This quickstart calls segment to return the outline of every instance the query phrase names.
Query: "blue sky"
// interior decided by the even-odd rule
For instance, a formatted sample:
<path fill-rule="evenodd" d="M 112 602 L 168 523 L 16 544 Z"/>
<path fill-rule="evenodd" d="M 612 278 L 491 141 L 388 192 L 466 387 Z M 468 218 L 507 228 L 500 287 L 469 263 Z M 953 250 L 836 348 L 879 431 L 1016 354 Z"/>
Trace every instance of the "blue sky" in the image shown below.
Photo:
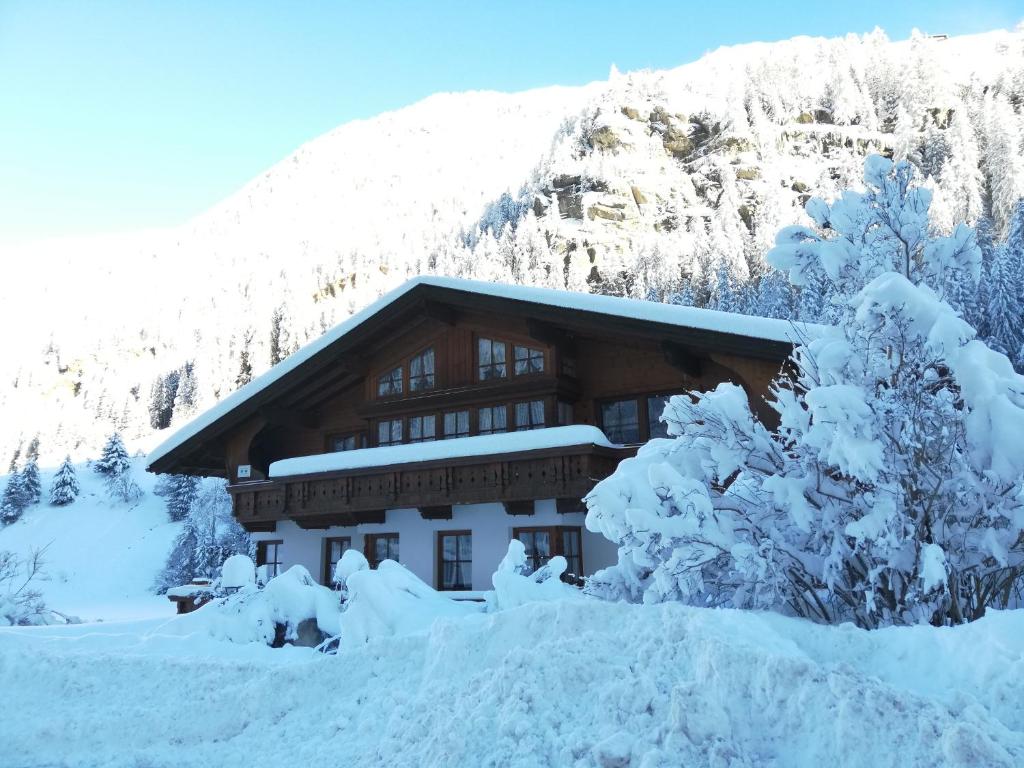
<path fill-rule="evenodd" d="M 613 61 L 621 70 L 677 66 L 719 46 L 805 34 L 831 36 L 883 27 L 893 39 L 906 37 L 914 26 L 928 32 L 967 33 L 1015 25 L 1024 14 L 1019 0 L 810 3 L 806 2 L 534 2 L 328 3 L 186 0 L 155 2 L 0 1 L 0 242 L 178 224 L 207 208 L 306 141 L 349 120 L 404 106 L 435 92 L 474 89 L 519 90 L 551 84 L 578 84 L 605 78 Z"/>

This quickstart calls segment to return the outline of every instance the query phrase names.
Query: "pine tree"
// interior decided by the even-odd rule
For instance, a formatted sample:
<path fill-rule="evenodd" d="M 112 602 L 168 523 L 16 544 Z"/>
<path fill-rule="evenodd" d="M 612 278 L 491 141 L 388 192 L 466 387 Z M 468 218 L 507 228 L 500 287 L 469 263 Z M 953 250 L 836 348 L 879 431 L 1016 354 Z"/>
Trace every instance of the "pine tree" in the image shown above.
<path fill-rule="evenodd" d="M 271 321 L 271 327 L 269 339 L 269 361 L 271 366 L 275 365 L 281 361 L 284 356 L 281 343 L 283 316 L 282 308 L 275 308 L 272 314 Z"/>
<path fill-rule="evenodd" d="M 114 432 L 108 439 L 104 447 L 100 458 L 93 463 L 93 468 L 96 473 L 107 477 L 123 473 L 130 464 L 129 456 L 119 433 Z"/>
<path fill-rule="evenodd" d="M 172 405 L 173 412 L 171 420 L 172 424 L 180 424 L 195 415 L 197 409 L 199 393 L 198 388 L 198 381 L 196 376 L 194 363 L 190 361 L 184 364 L 178 373 L 178 383 Z"/>
<path fill-rule="evenodd" d="M 64 506 L 74 502 L 80 491 L 74 466 L 71 462 L 70 456 L 67 456 L 54 477 L 50 490 L 50 504 L 54 506 Z"/>
<path fill-rule="evenodd" d="M 40 439 L 38 435 L 35 435 L 31 440 L 26 450 L 26 460 L 38 462 L 39 456 Z"/>
<path fill-rule="evenodd" d="M 251 382 L 252 378 L 252 369 L 250 361 L 250 357 L 248 343 L 242 349 L 239 356 L 239 371 L 236 377 L 235 382 L 236 388 L 240 388 L 245 385 Z"/>
<path fill-rule="evenodd" d="M 200 482 L 198 478 L 186 475 L 171 475 L 168 480 L 166 498 L 167 511 L 171 521 L 181 521 L 188 517 L 198 496 Z"/>
<path fill-rule="evenodd" d="M 23 475 L 19 472 L 14 472 L 9 477 L 3 494 L 0 498 L 0 524 L 11 524 L 20 518 L 26 506 L 25 492 L 23 482 Z"/>
<path fill-rule="evenodd" d="M 41 481 L 39 469 L 36 460 L 30 459 L 26 464 L 21 473 L 23 496 L 26 506 L 37 503 L 41 497 Z"/>

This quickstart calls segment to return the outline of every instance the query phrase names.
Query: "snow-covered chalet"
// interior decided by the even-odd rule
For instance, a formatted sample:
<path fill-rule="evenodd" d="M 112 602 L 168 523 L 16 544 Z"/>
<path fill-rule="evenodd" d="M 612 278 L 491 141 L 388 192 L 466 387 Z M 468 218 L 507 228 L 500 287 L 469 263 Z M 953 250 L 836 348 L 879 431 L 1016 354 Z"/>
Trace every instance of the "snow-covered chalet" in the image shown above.
<path fill-rule="evenodd" d="M 522 540 L 534 568 L 558 554 L 568 559 L 568 572 L 582 577 L 615 562 L 616 548 L 600 535 L 586 530 L 583 496 L 647 439 L 666 435 L 660 416 L 668 396 L 731 381 L 744 387 L 756 412 L 769 419 L 763 396 L 791 351 L 793 330 L 789 322 L 613 297 L 425 276 L 410 281 L 301 349 L 179 430 L 148 457 L 149 471 L 226 477 L 237 519 L 257 540 L 258 561 L 272 574 L 298 563 L 327 583 L 341 554 L 351 546 L 364 552 L 372 566 L 386 558 L 397 560 L 440 590 L 485 590 L 512 537 Z"/>

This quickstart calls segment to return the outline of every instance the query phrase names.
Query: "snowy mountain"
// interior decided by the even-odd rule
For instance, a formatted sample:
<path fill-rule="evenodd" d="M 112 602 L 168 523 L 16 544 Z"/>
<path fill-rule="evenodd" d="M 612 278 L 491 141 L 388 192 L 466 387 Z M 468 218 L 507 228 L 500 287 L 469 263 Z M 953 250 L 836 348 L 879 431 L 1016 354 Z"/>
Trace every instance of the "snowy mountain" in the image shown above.
<path fill-rule="evenodd" d="M 24 245 L 3 254 L 18 276 L 0 285 L 0 306 L 14 335 L 0 372 L 0 459 L 4 462 L 38 433 L 43 463 L 55 464 L 68 450 L 82 458 L 116 427 L 134 444 L 152 442 L 156 430 L 176 425 L 408 277 L 427 272 L 665 299 L 684 290 L 709 291 L 722 270 L 738 281 L 766 274 L 762 256 L 779 226 L 804 220 L 802 205 L 811 194 L 832 198 L 844 187 L 859 186 L 863 155 L 874 152 L 910 158 L 930 177 L 942 226 L 990 217 L 997 234 L 1006 229 L 1013 203 L 1024 194 L 1024 30 L 966 37 L 889 42 L 881 32 L 832 40 L 806 38 L 721 49 L 679 69 L 619 74 L 581 88 L 552 88 L 517 94 L 488 93 L 442 94 L 374 119 L 346 124 L 311 142 L 202 216 L 174 230 Z"/>

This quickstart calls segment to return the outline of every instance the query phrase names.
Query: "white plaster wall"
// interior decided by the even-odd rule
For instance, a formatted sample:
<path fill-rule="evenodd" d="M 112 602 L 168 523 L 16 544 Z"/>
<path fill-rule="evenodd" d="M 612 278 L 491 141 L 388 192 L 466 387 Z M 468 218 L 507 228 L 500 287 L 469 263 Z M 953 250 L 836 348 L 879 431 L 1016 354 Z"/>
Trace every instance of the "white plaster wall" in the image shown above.
<path fill-rule="evenodd" d="M 253 533 L 253 540 L 283 540 L 280 554 L 283 570 L 300 563 L 315 577 L 322 580 L 326 538 L 349 536 L 354 548 L 364 551 L 364 535 L 368 533 L 398 532 L 399 536 L 400 561 L 427 584 L 437 587 L 437 531 L 471 530 L 473 551 L 472 588 L 478 590 L 491 589 L 491 576 L 506 552 L 514 528 L 563 525 L 581 527 L 584 572 L 590 574 L 616 562 L 616 546 L 600 535 L 587 531 L 584 525 L 585 512 L 558 514 L 554 500 L 536 501 L 534 515 L 508 516 L 500 503 L 454 506 L 452 520 L 423 520 L 416 508 L 386 510 L 385 523 L 312 530 L 304 530 L 291 521 L 278 522 L 276 533 Z"/>

